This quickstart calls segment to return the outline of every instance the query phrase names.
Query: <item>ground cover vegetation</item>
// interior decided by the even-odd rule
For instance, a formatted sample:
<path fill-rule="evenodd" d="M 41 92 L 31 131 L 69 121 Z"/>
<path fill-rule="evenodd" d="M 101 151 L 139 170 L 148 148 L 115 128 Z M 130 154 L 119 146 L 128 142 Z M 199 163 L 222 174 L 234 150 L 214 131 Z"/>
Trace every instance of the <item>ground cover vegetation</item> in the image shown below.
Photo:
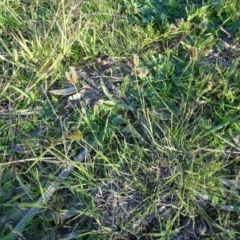
<path fill-rule="evenodd" d="M 240 5 L 238 0 L 91 0 L 87 1 L 59 0 L 38 0 L 34 1 L 20 0 L 3 0 L 0 4 L 0 87 L 0 239 L 196 239 L 239 239 L 240 185 L 239 161 L 240 153 L 240 85 L 239 81 L 240 31 Z"/>

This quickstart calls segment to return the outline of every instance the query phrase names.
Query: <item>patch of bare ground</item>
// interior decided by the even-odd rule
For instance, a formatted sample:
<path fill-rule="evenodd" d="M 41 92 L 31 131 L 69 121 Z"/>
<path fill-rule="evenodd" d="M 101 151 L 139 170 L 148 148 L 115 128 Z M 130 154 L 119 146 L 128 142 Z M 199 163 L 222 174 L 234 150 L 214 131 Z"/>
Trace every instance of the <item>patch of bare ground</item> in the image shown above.
<path fill-rule="evenodd" d="M 222 36 L 218 41 L 214 47 L 208 51 L 202 59 L 202 63 L 213 65 L 218 64 L 221 68 L 226 69 L 230 69 L 233 65 L 236 60 L 240 57 L 240 44 L 238 39 L 234 38 L 234 36 L 229 35 L 226 37 L 227 36 Z M 240 66 L 238 61 L 237 62 L 238 70 Z"/>

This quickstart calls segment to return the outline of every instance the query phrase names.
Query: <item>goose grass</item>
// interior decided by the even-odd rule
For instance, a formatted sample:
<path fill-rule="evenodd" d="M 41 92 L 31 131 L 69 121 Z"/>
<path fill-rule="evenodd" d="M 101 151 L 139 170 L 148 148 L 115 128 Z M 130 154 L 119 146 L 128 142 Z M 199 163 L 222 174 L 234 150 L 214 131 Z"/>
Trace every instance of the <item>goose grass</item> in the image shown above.
<path fill-rule="evenodd" d="M 239 67 L 240 47 L 239 43 L 240 7 L 238 0 L 186 1 L 125 0 L 79 1 L 61 0 L 15 1 L 5 0 L 0 3 L 0 82 L 1 86 L 0 99 L 0 213 L 0 239 L 62 239 L 233 239 L 240 238 L 239 223 L 240 198 L 239 193 L 240 119 L 240 98 Z M 68 83 L 64 73 L 71 67 L 96 73 L 92 79 L 101 74 L 101 67 L 106 68 L 104 55 L 125 66 L 121 72 L 123 81 L 118 86 L 119 96 L 115 96 L 104 81 L 108 77 L 119 78 L 113 69 L 102 77 L 100 84 L 105 97 L 92 107 L 83 107 L 81 102 L 75 103 L 66 100 L 66 96 L 54 96 L 49 90 L 64 89 Z M 96 145 L 90 154 L 86 155 L 82 162 L 76 162 L 77 154 L 95 141 Z M 57 187 L 47 201 L 39 202 L 53 182 Z M 59 174 L 64 167 L 72 170 L 67 177 L 61 178 Z M 221 178 L 232 180 L 234 184 L 228 186 L 222 182 Z M 81 137 L 69 137 L 73 131 L 80 133 Z M 16 228 L 23 220 L 24 227 Z M 35 213 L 27 218 L 30 210 Z"/>

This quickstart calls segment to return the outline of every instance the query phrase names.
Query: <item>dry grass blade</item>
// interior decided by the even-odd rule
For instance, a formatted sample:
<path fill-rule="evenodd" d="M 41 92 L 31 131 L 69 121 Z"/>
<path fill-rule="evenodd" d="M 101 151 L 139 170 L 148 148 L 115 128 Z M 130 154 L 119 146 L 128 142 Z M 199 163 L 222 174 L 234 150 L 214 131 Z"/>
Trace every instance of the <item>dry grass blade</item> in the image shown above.
<path fill-rule="evenodd" d="M 35 111 L 31 111 L 28 109 L 25 110 L 18 110 L 10 111 L 8 110 L 4 111 L 0 111 L 0 116 L 6 116 L 15 115 L 24 116 L 38 114 L 41 112 L 37 110 Z"/>
<path fill-rule="evenodd" d="M 230 187 L 236 190 L 240 189 L 240 181 L 236 181 L 223 178 L 220 179 L 221 182 L 229 187 Z"/>
<path fill-rule="evenodd" d="M 73 94 L 77 92 L 77 89 L 74 87 L 70 87 L 65 89 L 49 90 L 50 93 L 57 95 L 64 96 L 68 96 Z"/>

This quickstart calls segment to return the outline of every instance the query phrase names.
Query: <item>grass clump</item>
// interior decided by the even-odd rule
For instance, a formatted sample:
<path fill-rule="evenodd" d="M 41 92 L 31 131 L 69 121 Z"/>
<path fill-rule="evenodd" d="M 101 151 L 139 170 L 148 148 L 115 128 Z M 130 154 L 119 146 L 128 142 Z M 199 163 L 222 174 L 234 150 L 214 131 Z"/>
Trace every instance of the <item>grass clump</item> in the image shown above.
<path fill-rule="evenodd" d="M 0 80 L 2 90 L 0 94 L 0 177 L 0 201 L 1 239 L 13 239 L 17 237 L 24 239 L 191 239 L 237 239 L 240 235 L 238 224 L 240 207 L 239 194 L 239 132 L 240 126 L 239 103 L 239 24 L 238 1 L 230 0 L 225 4 L 221 1 L 143 1 L 84 1 L 54 0 L 33 2 L 23 1 L 6 1 L 0 5 L 0 61 L 1 65 Z M 29 216 L 29 208 L 37 212 Z"/>

